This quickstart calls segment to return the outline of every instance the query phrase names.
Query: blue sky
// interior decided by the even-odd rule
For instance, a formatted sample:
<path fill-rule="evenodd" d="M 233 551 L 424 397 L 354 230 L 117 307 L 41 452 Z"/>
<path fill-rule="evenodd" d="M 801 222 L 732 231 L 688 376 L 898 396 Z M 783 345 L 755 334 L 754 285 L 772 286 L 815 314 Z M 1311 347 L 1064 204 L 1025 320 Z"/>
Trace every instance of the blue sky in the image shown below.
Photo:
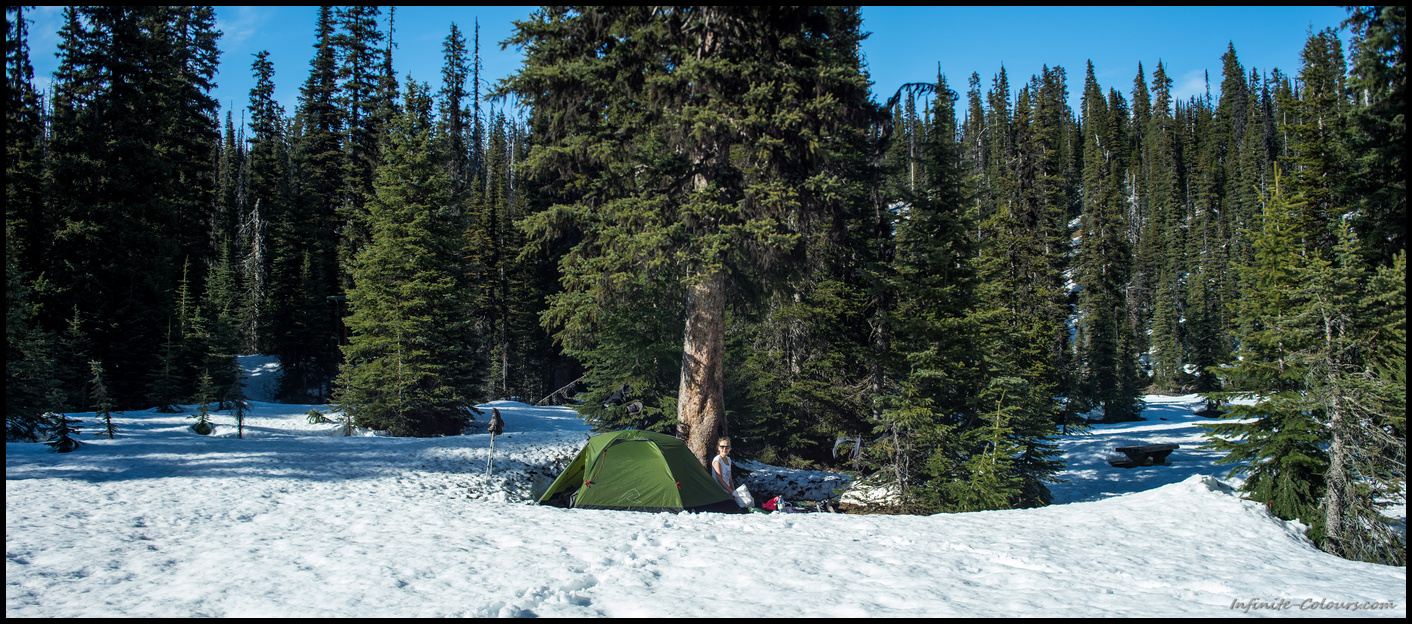
<path fill-rule="evenodd" d="M 905 82 L 933 82 L 939 67 L 954 90 L 964 95 L 971 72 L 979 73 L 984 91 L 1004 64 L 1012 87 L 1018 87 L 1047 65 L 1065 67 L 1073 107 L 1077 108 L 1087 61 L 1092 60 L 1100 86 L 1129 94 L 1140 61 L 1148 78 L 1160 59 L 1174 82 L 1175 95 L 1183 99 L 1205 91 L 1204 72 L 1210 71 L 1213 96 L 1219 96 L 1221 56 L 1231 42 L 1245 70 L 1278 68 L 1290 75 L 1298 71 L 1298 55 L 1309 32 L 1338 26 L 1347 14 L 1341 7 L 864 7 L 865 53 L 878 101 L 883 101 Z M 316 7 L 259 7 L 217 7 L 218 28 L 223 31 L 221 66 L 215 94 L 224 110 L 235 107 L 237 124 L 253 81 L 249 67 L 257 50 L 269 50 L 276 70 L 276 97 L 292 115 L 313 54 Z M 521 56 L 516 48 L 501 51 L 499 43 L 512 34 L 512 20 L 527 18 L 534 7 L 400 7 L 396 10 L 394 63 L 401 81 L 409 77 L 439 86 L 442 44 L 453 21 L 470 37 L 475 22 L 479 20 L 484 73 L 489 82 L 517 71 Z M 31 56 L 40 88 L 45 87 L 57 62 L 54 56 L 61 13 L 58 7 L 37 7 L 26 13 L 33 22 L 30 32 Z"/>

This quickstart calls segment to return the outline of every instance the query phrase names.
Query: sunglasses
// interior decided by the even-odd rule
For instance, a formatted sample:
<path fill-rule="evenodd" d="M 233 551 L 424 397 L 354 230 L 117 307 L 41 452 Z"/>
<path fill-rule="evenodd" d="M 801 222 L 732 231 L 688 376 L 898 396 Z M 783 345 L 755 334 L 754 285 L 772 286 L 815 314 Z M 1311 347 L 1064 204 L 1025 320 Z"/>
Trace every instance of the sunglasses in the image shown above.
<path fill-rule="evenodd" d="M 722 449 L 730 450 L 732 447 L 728 446 L 720 446 L 717 448 Z"/>

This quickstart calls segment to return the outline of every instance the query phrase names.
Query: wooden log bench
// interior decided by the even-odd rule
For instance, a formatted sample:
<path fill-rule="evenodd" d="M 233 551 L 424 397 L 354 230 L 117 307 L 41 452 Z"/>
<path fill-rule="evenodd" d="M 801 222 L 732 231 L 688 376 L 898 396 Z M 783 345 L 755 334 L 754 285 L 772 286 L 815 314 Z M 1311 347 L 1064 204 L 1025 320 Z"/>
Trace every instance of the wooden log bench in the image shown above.
<path fill-rule="evenodd" d="M 1165 465 L 1168 455 L 1174 450 L 1179 448 L 1179 444 L 1154 444 L 1114 448 L 1116 452 L 1124 453 L 1125 458 L 1114 458 L 1109 460 L 1110 465 L 1117 467 L 1128 468 L 1156 465 Z"/>

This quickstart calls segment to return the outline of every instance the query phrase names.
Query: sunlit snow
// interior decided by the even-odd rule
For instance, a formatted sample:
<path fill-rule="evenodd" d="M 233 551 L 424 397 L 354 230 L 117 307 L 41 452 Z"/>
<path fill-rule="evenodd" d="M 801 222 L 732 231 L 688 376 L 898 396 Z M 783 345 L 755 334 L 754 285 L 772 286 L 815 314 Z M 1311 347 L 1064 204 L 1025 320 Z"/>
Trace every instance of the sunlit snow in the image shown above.
<path fill-rule="evenodd" d="M 662 514 L 549 508 L 528 503 L 529 488 L 579 451 L 588 430 L 568 408 L 498 402 L 507 433 L 497 438 L 491 477 L 486 475 L 489 434 L 427 439 L 335 436 L 337 424 L 308 424 L 305 413 L 316 406 L 255 402 L 245 439 L 236 439 L 233 417 L 219 412 L 215 436 L 196 436 L 186 416 L 142 411 L 117 415 L 118 439 L 94 438 L 91 414 L 77 414 L 89 424 L 79 451 L 57 455 L 41 444 L 6 444 L 6 617 L 442 616 L 789 617 L 1364 615 L 1406 617 L 1406 569 L 1350 562 L 1320 552 L 1291 524 L 1238 497 L 1201 443 L 1194 397 L 1149 397 L 1145 421 L 1104 426 L 1060 441 L 1070 466 L 1047 508 L 929 516 L 807 514 Z M 1168 465 L 1124 470 L 1106 464 L 1113 447 L 1131 442 L 1181 444 Z M 246 360 L 253 393 L 268 399 L 268 362 Z"/>

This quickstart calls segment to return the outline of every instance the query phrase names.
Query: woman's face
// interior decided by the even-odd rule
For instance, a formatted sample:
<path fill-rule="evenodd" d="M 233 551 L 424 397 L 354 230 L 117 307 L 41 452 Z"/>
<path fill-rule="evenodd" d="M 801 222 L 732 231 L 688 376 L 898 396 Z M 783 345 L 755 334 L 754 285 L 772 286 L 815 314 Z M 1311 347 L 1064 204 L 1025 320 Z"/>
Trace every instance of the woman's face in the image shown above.
<path fill-rule="evenodd" d="M 718 443 L 718 452 L 720 456 L 724 458 L 728 457 L 729 452 L 731 448 L 730 443 L 722 441 Z"/>

